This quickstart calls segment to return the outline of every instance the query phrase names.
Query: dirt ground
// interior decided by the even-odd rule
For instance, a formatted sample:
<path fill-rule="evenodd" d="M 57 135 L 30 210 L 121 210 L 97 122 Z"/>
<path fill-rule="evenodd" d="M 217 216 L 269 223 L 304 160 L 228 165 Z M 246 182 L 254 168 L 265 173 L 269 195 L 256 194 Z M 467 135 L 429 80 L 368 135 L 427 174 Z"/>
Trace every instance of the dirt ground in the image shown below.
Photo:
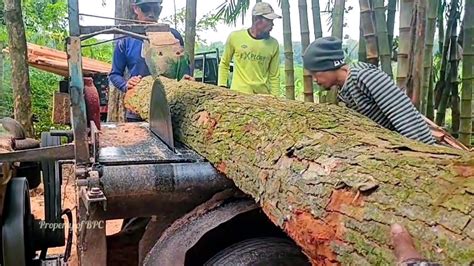
<path fill-rule="evenodd" d="M 63 210 L 68 208 L 72 210 L 74 223 L 75 225 L 76 215 L 75 186 L 74 181 L 73 165 L 65 165 L 63 168 L 63 181 L 61 190 L 62 196 L 62 208 Z M 44 219 L 44 191 L 42 183 L 38 188 L 30 191 L 31 203 L 32 212 L 36 219 Z M 111 221 L 107 221 L 106 227 L 107 235 L 111 235 L 120 231 L 122 220 L 113 220 Z M 71 255 L 67 265 L 75 266 L 78 265 L 78 262 L 76 246 L 76 233 L 73 236 L 73 243 Z M 56 248 L 48 249 L 48 255 L 57 254 L 64 254 L 65 247 L 60 247 Z M 68 230 L 67 226 L 65 232 L 67 237 Z"/>

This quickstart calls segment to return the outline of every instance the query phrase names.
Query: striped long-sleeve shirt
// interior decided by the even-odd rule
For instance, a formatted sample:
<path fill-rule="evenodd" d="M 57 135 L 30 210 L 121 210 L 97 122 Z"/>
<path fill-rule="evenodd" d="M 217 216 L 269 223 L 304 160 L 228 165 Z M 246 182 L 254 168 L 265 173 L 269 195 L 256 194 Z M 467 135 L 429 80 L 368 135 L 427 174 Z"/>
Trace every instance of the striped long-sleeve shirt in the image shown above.
<path fill-rule="evenodd" d="M 374 65 L 363 63 L 356 63 L 350 66 L 350 73 L 343 87 L 339 92 L 339 98 L 350 108 L 366 116 L 385 128 L 398 132 L 406 137 L 426 143 L 433 144 L 435 141 L 428 126 L 405 93 L 400 90 L 389 76 Z"/>

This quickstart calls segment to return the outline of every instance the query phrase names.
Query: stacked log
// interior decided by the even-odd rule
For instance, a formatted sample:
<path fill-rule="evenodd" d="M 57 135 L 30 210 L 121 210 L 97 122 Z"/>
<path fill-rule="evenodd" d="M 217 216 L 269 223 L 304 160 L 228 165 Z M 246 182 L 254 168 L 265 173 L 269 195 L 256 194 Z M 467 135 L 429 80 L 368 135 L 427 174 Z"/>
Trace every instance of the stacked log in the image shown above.
<path fill-rule="evenodd" d="M 270 96 L 246 95 L 204 84 L 184 81 L 178 82 L 161 78 L 171 109 L 175 138 L 207 158 L 218 170 L 234 181 L 239 188 L 257 201 L 271 221 L 283 229 L 304 251 L 315 265 L 337 264 L 364 265 L 388 265 L 394 262 L 389 234 L 390 225 L 397 222 L 406 226 L 412 234 L 419 249 L 426 257 L 450 265 L 468 265 L 474 257 L 474 157 L 472 153 L 453 149 L 422 144 L 385 129 L 353 111 L 333 105 L 316 104 L 279 100 Z M 147 119 L 152 81 L 146 80 L 126 95 L 126 105 Z"/>
<path fill-rule="evenodd" d="M 58 50 L 29 43 L 27 44 L 28 50 L 28 62 L 30 66 L 52 73 L 66 77 L 68 77 L 69 73 L 66 53 Z M 82 61 L 83 67 L 83 75 L 92 75 L 102 73 L 109 73 L 111 69 L 111 65 L 107 63 L 89 58 L 83 57 Z M 4 52 L 8 53 L 9 51 L 7 47 Z"/>

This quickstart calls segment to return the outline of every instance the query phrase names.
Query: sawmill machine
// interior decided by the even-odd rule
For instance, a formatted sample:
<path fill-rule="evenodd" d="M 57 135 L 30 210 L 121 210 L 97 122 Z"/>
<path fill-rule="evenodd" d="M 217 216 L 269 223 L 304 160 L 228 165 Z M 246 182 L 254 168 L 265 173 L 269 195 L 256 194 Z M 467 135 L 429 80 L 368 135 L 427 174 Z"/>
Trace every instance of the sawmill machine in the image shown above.
<path fill-rule="evenodd" d="M 218 173 L 206 159 L 184 145 L 174 140 L 172 126 L 172 118 L 164 89 L 160 86 L 153 86 L 150 105 L 149 122 L 125 123 L 100 123 L 97 118 L 99 106 L 97 91 L 86 86 L 82 71 L 81 42 L 100 34 L 122 34 L 148 42 L 150 34 L 170 31 L 167 24 L 132 24 L 108 26 L 80 26 L 78 0 L 68 0 L 70 35 L 67 39 L 67 48 L 69 71 L 68 91 L 71 104 L 70 109 L 72 130 L 42 132 L 41 148 L 36 148 L 0 154 L 1 176 L 5 189 L 3 195 L 1 257 L 2 265 L 63 265 L 70 258 L 72 238 L 77 237 L 77 255 L 79 265 L 236 265 L 247 265 L 251 263 L 262 265 L 307 265 L 307 260 L 298 247 L 278 228 L 269 221 L 253 199 L 247 197 L 235 187 L 231 181 Z M 41 175 L 44 188 L 45 217 L 41 220 L 34 216 L 30 207 L 29 188 L 27 178 L 15 175 L 16 164 L 24 162 L 37 162 L 41 164 Z M 76 201 L 76 221 L 72 223 L 72 211 L 63 209 L 61 186 L 66 174 L 66 165 L 72 166 Z M 107 235 L 107 221 L 120 219 L 133 220 L 133 217 L 146 217 L 147 226 L 128 232 L 125 227 L 119 233 Z M 66 252 L 58 256 L 50 254 L 47 249 L 65 246 Z"/>

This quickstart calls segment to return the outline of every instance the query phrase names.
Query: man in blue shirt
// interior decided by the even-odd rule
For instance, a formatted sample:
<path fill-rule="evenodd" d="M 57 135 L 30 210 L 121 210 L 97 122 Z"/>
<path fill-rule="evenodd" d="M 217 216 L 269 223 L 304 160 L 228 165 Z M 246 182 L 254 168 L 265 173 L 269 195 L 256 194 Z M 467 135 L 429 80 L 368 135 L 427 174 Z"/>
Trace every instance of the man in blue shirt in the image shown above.
<path fill-rule="evenodd" d="M 125 93 L 128 90 L 133 89 L 140 81 L 142 77 L 149 76 L 150 72 L 142 55 L 142 40 L 127 37 L 117 42 L 114 52 L 113 57 L 112 69 L 109 75 L 109 79 L 113 86 Z M 134 0 L 133 10 L 136 15 L 138 21 L 156 22 L 162 10 L 162 0 Z M 126 122 L 133 122 L 142 121 L 142 119 L 136 114 L 128 110 L 126 111 Z M 176 29 L 171 29 L 171 32 L 183 47 L 185 45 L 182 37 Z M 193 79 L 189 76 L 190 72 L 190 67 L 186 66 L 187 71 L 185 75 L 178 78 Z M 126 81 L 125 76 L 126 69 L 130 78 Z"/>

